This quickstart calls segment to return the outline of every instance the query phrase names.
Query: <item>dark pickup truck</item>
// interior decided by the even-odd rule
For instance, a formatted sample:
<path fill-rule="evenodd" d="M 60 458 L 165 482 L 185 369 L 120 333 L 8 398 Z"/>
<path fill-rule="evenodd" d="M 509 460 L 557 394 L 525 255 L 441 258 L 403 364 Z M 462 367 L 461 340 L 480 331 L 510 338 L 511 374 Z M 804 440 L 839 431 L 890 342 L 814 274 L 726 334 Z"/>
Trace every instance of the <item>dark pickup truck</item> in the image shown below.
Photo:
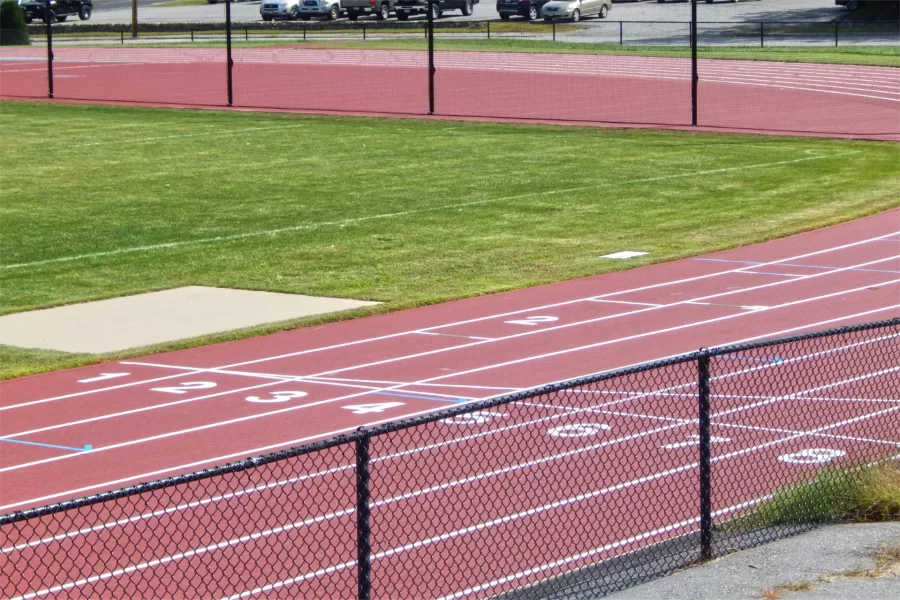
<path fill-rule="evenodd" d="M 442 0 L 429 2 L 426 0 L 395 0 L 394 11 L 397 19 L 403 21 L 408 19 L 410 15 L 417 14 L 427 14 L 428 8 L 431 5 L 432 17 L 436 19 L 440 18 L 445 10 L 460 10 L 463 16 L 471 16 L 474 10 L 474 6 L 479 0 Z"/>
<path fill-rule="evenodd" d="M 92 0 L 50 0 L 48 9 L 48 2 L 44 0 L 38 1 L 29 1 L 22 4 L 25 22 L 30 23 L 34 20 L 39 20 L 51 23 L 64 21 L 70 16 L 78 15 L 81 20 L 88 20 L 92 12 Z"/>

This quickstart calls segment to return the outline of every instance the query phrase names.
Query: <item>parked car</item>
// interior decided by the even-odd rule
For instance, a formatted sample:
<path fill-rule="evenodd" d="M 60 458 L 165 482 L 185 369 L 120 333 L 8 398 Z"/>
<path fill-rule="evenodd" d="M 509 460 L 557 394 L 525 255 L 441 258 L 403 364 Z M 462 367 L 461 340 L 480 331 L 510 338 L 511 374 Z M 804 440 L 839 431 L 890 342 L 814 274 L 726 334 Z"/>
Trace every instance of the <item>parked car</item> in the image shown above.
<path fill-rule="evenodd" d="M 368 14 L 373 15 L 379 20 L 386 20 L 394 10 L 395 0 L 342 0 L 342 6 L 347 12 L 347 17 L 352 21 L 356 21 L 360 15 Z"/>
<path fill-rule="evenodd" d="M 574 22 L 579 22 L 583 16 L 597 15 L 601 18 L 606 18 L 611 7 L 611 0 L 551 0 L 542 7 L 541 13 L 545 21 L 552 21 L 555 19 L 570 19 Z"/>
<path fill-rule="evenodd" d="M 260 5 L 260 15 L 264 21 L 271 21 L 274 19 L 298 19 L 300 16 L 300 4 L 301 0 L 263 0 Z"/>
<path fill-rule="evenodd" d="M 70 16 L 78 15 L 81 20 L 88 20 L 92 13 L 92 0 L 49 0 L 49 19 L 46 13 L 47 5 L 46 1 L 29 0 L 21 4 L 26 24 L 36 20 L 41 20 L 45 22 L 64 22 Z"/>
<path fill-rule="evenodd" d="M 331 21 L 338 19 L 342 13 L 341 0 L 303 0 L 300 6 L 300 18 L 307 21 L 313 17 L 321 17 Z"/>
<path fill-rule="evenodd" d="M 471 16 L 474 11 L 474 5 L 480 0 L 396 0 L 394 7 L 395 14 L 398 20 L 405 21 L 412 15 L 417 14 L 427 14 L 430 5 L 432 12 L 432 18 L 436 19 L 440 18 L 445 10 L 460 10 L 461 14 L 465 16 Z"/>
<path fill-rule="evenodd" d="M 507 20 L 513 15 L 518 15 L 530 21 L 540 18 L 541 12 L 541 8 L 550 0 L 498 0 L 496 7 L 498 13 L 502 20 Z"/>

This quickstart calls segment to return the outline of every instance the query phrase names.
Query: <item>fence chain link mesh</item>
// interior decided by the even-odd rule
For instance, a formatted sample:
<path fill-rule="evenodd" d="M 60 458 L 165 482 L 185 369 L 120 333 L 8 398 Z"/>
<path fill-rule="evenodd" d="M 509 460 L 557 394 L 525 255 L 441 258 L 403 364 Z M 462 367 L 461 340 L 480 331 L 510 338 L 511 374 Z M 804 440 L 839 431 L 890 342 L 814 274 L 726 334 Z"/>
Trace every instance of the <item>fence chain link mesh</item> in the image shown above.
<path fill-rule="evenodd" d="M 191 474 L 0 517 L 0 595 L 7 598 L 69 597 L 352 598 L 591 598 L 638 583 L 706 558 L 800 532 L 846 515 L 851 483 L 870 465 L 898 458 L 900 422 L 900 319 L 769 342 L 715 349 L 457 407 L 322 442 Z M 879 518 L 898 518 L 875 504 Z"/>

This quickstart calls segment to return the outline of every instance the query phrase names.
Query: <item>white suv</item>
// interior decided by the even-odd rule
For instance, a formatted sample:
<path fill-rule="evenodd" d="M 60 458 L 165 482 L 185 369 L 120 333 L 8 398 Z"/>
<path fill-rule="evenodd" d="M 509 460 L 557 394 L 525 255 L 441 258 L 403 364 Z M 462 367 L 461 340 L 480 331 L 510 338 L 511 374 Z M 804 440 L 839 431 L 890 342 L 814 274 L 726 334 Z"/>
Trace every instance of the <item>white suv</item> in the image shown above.
<path fill-rule="evenodd" d="M 312 17 L 323 17 L 332 21 L 338 19 L 341 15 L 342 9 L 340 0 L 302 0 L 300 8 L 300 18 L 304 20 L 308 20 Z"/>
<path fill-rule="evenodd" d="M 260 15 L 264 21 L 270 21 L 274 19 L 298 19 L 300 16 L 300 4 L 301 0 L 263 0 L 260 5 Z"/>

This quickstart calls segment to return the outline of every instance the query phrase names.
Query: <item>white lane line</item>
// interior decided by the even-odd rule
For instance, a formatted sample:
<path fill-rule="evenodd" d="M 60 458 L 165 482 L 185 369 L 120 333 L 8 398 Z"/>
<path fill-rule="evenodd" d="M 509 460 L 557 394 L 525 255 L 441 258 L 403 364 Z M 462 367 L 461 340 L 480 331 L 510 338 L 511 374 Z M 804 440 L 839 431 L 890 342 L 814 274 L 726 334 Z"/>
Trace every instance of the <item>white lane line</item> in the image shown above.
<path fill-rule="evenodd" d="M 95 446 L 91 452 L 92 456 L 107 450 L 237 423 L 298 410 L 307 409 L 371 394 L 402 390 L 405 385 L 372 390 L 367 388 L 363 391 L 285 408 L 235 418 L 107 446 Z M 560 355 L 619 343 L 744 316 L 755 313 L 743 312 L 706 320 L 594 343 L 586 345 L 480 367 L 424 379 L 420 382 L 430 382 Z M 48 427 L 40 431 L 63 428 L 72 425 L 79 425 L 166 407 L 167 404 L 143 407 L 110 415 L 103 415 Z M 311 377 L 326 375 L 444 352 L 448 348 L 351 367 L 336 369 L 316 374 Z M 773 306 L 768 310 L 773 310 L 867 290 L 871 283 L 861 287 Z M 80 455 L 71 454 L 0 468 L 0 473 Z M 305 376 L 262 375 L 271 378 L 277 378 L 279 383 L 307 381 Z M 511 336 L 507 339 L 542 333 L 556 328 L 547 328 L 543 330 L 525 332 Z M 490 342 L 472 342 L 455 348 L 465 348 Z M 832 272 L 809 274 L 808 279 L 828 275 Z M 187 404 L 195 399 L 185 399 L 170 404 Z M 583 323 L 571 323 L 557 328 L 573 327 Z M 592 322 L 615 317 L 615 315 L 587 321 Z M 647 308 L 634 312 L 642 312 L 659 309 Z M 765 286 L 779 285 L 786 282 L 776 282 Z M 5 437 L 11 437 L 25 433 L 14 433 Z M 900 283 L 900 278 L 888 283 Z M 223 372 L 209 368 L 209 372 Z M 131 363 L 148 365 L 151 363 Z M 717 296 L 733 293 L 726 292 Z M 35 433 L 40 430 L 34 430 L 29 433 Z M 185 369 L 189 367 L 174 367 Z"/>
<path fill-rule="evenodd" d="M 168 408 L 202 400 L 240 393 L 290 382 L 292 380 L 279 378 L 269 377 L 277 380 L 245 387 L 226 390 L 197 397 L 186 398 L 165 403 L 150 405 L 109 414 L 98 417 L 92 417 L 13 433 L 3 434 L 4 439 L 21 437 L 94 422 L 100 420 L 137 414 L 159 409 Z"/>
<path fill-rule="evenodd" d="M 438 211 L 454 210 L 465 207 L 584 191 L 605 188 L 614 188 L 622 186 L 731 172 L 787 165 L 816 160 L 830 159 L 859 153 L 862 151 L 847 151 L 826 155 L 812 156 L 796 159 L 753 164 L 682 173 L 670 175 L 613 182 L 605 182 L 593 185 L 544 191 L 423 208 L 330 221 L 277 228 L 269 230 L 226 235 L 117 249 L 101 252 L 89 253 L 0 266 L 0 270 L 23 268 L 110 256 L 136 252 L 146 252 L 199 244 L 208 244 L 257 237 L 273 235 L 280 233 L 312 230 L 324 227 L 341 226 L 381 219 L 393 218 Z"/>
<path fill-rule="evenodd" d="M 337 383 L 345 382 L 349 383 L 370 384 L 374 387 L 393 386 L 404 386 L 413 385 L 413 382 L 408 382 L 368 379 L 337 378 L 333 377 L 307 377 L 312 381 L 331 381 Z M 462 384 L 436 383 L 424 383 L 419 385 L 422 387 L 432 387 L 469 389 L 493 391 L 512 391 L 522 389 L 517 387 L 472 385 Z"/>
<path fill-rule="evenodd" d="M 98 388 L 94 388 L 80 392 L 75 392 L 67 394 L 14 404 L 0 407 L 0 411 L 37 405 L 58 400 L 80 397 L 87 395 L 142 385 L 154 383 L 179 377 L 183 377 L 203 373 L 202 369 L 189 368 L 191 369 L 184 369 L 189 372 L 142 380 L 132 382 Z"/>
<path fill-rule="evenodd" d="M 593 298 L 589 298 L 588 301 L 592 302 L 605 303 L 609 303 L 629 305 L 651 307 L 661 307 L 666 305 L 656 303 L 636 302 L 630 301 L 614 300 L 604 299 L 600 297 Z"/>
<path fill-rule="evenodd" d="M 602 409 L 593 411 L 598 414 L 620 417 L 636 417 L 656 421 L 662 421 L 684 425 L 697 426 L 697 419 L 690 419 Z M 715 421 L 711 423 L 713 428 L 719 427 L 749 431 L 783 434 L 801 434 L 805 432 L 799 429 L 777 428 Z M 865 442 L 880 445 L 887 445 L 900 447 L 900 440 L 894 441 L 846 435 L 821 433 L 811 434 L 811 437 L 819 437 L 847 441 L 854 441 Z M 699 444 L 698 437 L 691 441 L 661 447 L 668 449 L 674 449 L 680 447 L 692 447 L 696 448 Z M 711 419 L 719 417 L 717 413 L 710 414 Z"/>
<path fill-rule="evenodd" d="M 585 298 L 580 298 L 517 310 L 478 317 L 442 324 L 422 329 L 404 331 L 300 351 L 275 355 L 258 359 L 225 365 L 217 368 L 227 369 L 274 360 L 343 348 L 405 336 L 415 332 L 430 331 L 523 314 L 531 312 L 575 304 L 583 301 L 603 299 L 615 296 L 698 281 L 744 271 L 748 269 L 785 262 L 852 248 L 889 238 L 898 234 L 894 232 L 871 238 L 788 257 L 765 263 L 744 266 L 702 275 L 660 282 Z M 65 399 L 158 381 L 162 379 L 171 379 L 179 375 L 159 378 L 62 395 L 37 400 L 3 407 L 0 410 L 31 406 L 47 402 Z"/>
<path fill-rule="evenodd" d="M 422 330 L 423 331 L 417 331 L 411 332 L 415 334 L 434 336 L 443 336 L 457 338 L 470 339 L 488 341 L 494 341 L 496 338 L 473 336 L 456 334 L 452 334 L 439 332 L 426 331 Z"/>
<path fill-rule="evenodd" d="M 658 306 L 640 308 L 635 310 L 521 332 L 483 341 L 477 341 L 374 361 L 357 364 L 307 375 L 297 375 L 298 380 L 308 377 L 320 377 L 441 354 L 497 342 L 501 342 L 563 330 L 685 305 L 699 301 L 718 298 L 790 284 L 799 280 L 777 281 L 750 287 L 732 290 Z M 848 290 L 806 298 L 799 301 L 766 307 L 767 311 L 807 302 L 814 301 L 870 289 L 871 287 L 889 285 L 900 283 L 899 278 Z M 802 280 L 806 281 L 839 273 L 860 267 L 896 259 L 899 255 L 840 268 L 832 271 L 823 271 L 802 276 Z M 663 329 L 607 341 L 603 345 L 636 339 L 675 329 Z M 536 359 L 593 347 L 594 344 L 572 349 L 568 349 L 511 362 L 507 364 Z M 683 328 L 715 322 L 752 313 L 741 313 L 684 325 L 677 328 Z M 243 365 L 267 361 L 271 359 L 261 359 L 237 364 Z M 475 372 L 470 370 L 458 372 L 457 375 Z M 281 377 L 292 377 L 289 375 L 277 375 Z M 186 369 L 191 367 L 173 367 Z M 214 373 L 217 369 L 208 369 Z M 420 381 L 432 381 L 433 378 Z"/>
<path fill-rule="evenodd" d="M 585 501 L 594 500 L 604 495 L 633 487 L 697 468 L 697 462 L 692 462 L 657 473 L 557 501 L 451 531 L 373 554 L 372 562 L 413 551 L 427 546 L 483 531 L 490 528 L 539 515 Z M 711 464 L 752 453 L 793 440 L 812 435 L 820 430 L 826 430 L 900 410 L 900 406 L 865 415 L 798 434 L 792 435 L 721 455 L 711 458 Z M 229 597 L 230 599 L 246 597 L 281 587 L 288 581 L 295 581 L 296 577 L 263 586 Z"/>
<path fill-rule="evenodd" d="M 0 506 L 0 510 L 5 512 L 13 508 L 24 505 L 31 507 L 61 497 L 69 497 L 99 488 L 108 489 L 137 480 L 146 480 L 175 472 L 182 473 L 201 466 L 220 463 L 233 459 L 293 446 L 319 439 L 325 439 L 356 430 L 359 426 L 373 427 L 397 420 L 398 416 L 370 421 L 360 425 L 341 428 L 327 432 L 223 455 L 217 457 L 199 460 L 164 469 L 159 469 L 141 474 L 116 479 L 99 484 L 90 485 L 51 494 L 11 504 Z M 886 308 L 877 309 L 808 324 L 730 342 L 726 345 L 743 343 L 768 337 L 772 337 L 823 326 L 836 322 L 844 322 L 848 319 L 862 318 L 887 310 L 898 309 L 900 304 Z M 406 419 L 429 414 L 445 409 L 445 407 L 436 407 L 405 414 L 401 417 Z M 684 384 L 671 389 L 682 388 L 692 384 Z M 762 367 L 755 367 L 741 372 L 748 372 Z M 640 363 L 621 367 L 626 368 L 636 366 Z M 617 404 L 629 400 L 627 399 L 616 401 Z M 672 358 L 676 355 L 659 359 Z"/>
<path fill-rule="evenodd" d="M 446 446 L 459 444 L 468 441 L 548 422 L 577 414 L 597 414 L 612 413 L 608 407 L 639 399 L 632 396 L 625 399 L 582 408 L 548 405 L 522 401 L 515 403 L 518 404 L 565 410 L 565 413 L 543 417 L 498 428 L 416 447 L 373 459 L 373 463 L 392 460 Z M 2 550 L 5 553 L 87 533 L 133 522 L 142 518 L 149 518 L 251 493 L 292 484 L 296 482 L 328 475 L 351 468 L 353 464 L 346 464 L 323 471 L 257 486 L 176 507 L 153 512 L 142 517 L 134 517 L 84 529 L 74 533 L 66 533 Z M 788 359 L 783 365 L 854 348 L 882 340 L 878 338 Z M 712 378 L 712 382 L 759 370 L 754 368 L 730 372 Z M 664 389 L 640 393 L 642 397 L 664 395 Z M 686 384 L 676 385 L 666 389 L 677 389 L 696 384 L 691 382 Z M 798 392 L 804 396 L 818 390 L 811 388 Z M 656 431 L 643 432 L 647 435 L 671 429 L 667 427 Z M 761 368 L 774 368 L 776 365 L 766 365 Z M 620 441 L 629 441 L 633 436 L 629 436 Z M 619 413 L 628 416 L 637 416 L 630 413 Z M 584 450 L 593 450 L 596 446 L 591 446 Z M 674 421 L 679 419 L 660 418 Z"/>
<path fill-rule="evenodd" d="M 581 298 L 513 311 L 468 319 L 413 331 L 431 331 L 443 328 L 470 324 L 569 305 L 589 300 L 605 299 L 616 296 L 694 282 L 745 271 L 750 268 L 777 264 L 788 261 L 801 259 L 855 247 L 877 241 L 897 234 L 891 233 L 864 240 L 810 252 L 756 265 L 749 265 L 728 270 L 651 284 L 589 297 Z M 358 345 L 364 343 L 395 338 L 412 333 L 411 330 L 396 333 L 313 349 L 275 355 L 258 359 L 225 365 L 221 368 L 229 368 L 299 356 L 311 353 Z M 756 286 L 731 290 L 735 293 L 760 288 Z M 833 273 L 837 271 L 827 271 L 823 273 Z"/>

